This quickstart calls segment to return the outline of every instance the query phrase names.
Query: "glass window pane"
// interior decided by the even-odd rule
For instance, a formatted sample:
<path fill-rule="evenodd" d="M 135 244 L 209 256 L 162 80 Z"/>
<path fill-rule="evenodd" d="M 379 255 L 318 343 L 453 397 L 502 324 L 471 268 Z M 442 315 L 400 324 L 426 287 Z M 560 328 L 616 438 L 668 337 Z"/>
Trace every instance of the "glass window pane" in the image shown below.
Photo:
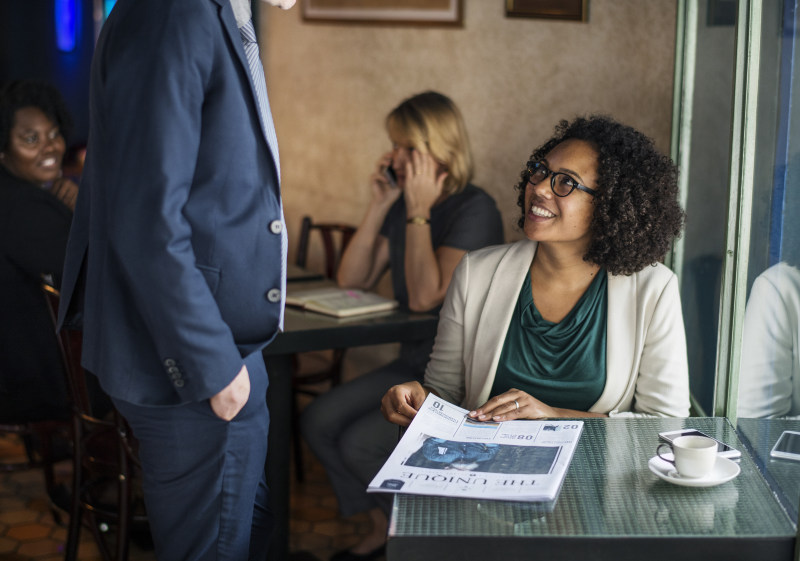
<path fill-rule="evenodd" d="M 686 207 L 687 219 L 684 235 L 681 292 L 685 323 L 692 395 L 706 414 L 713 414 L 713 405 L 721 274 L 725 244 L 730 158 L 736 29 L 732 18 L 715 10 L 713 2 L 698 2 L 695 64 L 691 113 L 691 129 Z"/>
<path fill-rule="evenodd" d="M 795 416 L 800 420 L 800 337 L 798 332 L 800 309 L 800 222 L 795 217 L 800 207 L 800 102 L 800 42 L 796 0 L 764 4 L 758 105 L 759 109 L 750 257 L 748 275 L 749 295 L 744 319 L 739 382 L 738 417 L 772 417 Z"/>

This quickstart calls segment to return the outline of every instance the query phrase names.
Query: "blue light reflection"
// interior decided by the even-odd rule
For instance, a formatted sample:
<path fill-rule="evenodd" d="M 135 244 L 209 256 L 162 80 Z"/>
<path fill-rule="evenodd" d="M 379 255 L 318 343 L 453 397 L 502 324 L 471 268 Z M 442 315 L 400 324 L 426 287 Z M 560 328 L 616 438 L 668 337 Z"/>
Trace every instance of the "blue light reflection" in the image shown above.
<path fill-rule="evenodd" d="M 55 12 L 56 44 L 59 50 L 65 52 L 73 52 L 77 43 L 78 33 L 80 22 L 80 0 L 55 0 L 54 6 Z"/>
<path fill-rule="evenodd" d="M 104 18 L 107 18 L 115 5 L 117 0 L 104 0 Z"/>

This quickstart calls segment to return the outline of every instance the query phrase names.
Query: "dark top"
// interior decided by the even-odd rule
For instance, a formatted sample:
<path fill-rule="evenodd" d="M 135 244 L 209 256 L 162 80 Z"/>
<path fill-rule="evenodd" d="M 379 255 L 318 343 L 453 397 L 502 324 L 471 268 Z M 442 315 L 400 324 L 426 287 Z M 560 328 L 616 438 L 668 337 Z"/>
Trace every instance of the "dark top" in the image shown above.
<path fill-rule="evenodd" d="M 478 187 L 468 184 L 463 190 L 450 196 L 432 208 L 430 220 L 431 235 L 434 251 L 442 246 L 470 251 L 491 245 L 502 244 L 504 240 L 501 216 L 492 197 Z M 401 196 L 390 209 L 379 233 L 389 239 L 390 271 L 395 298 L 403 310 L 408 310 L 408 295 L 404 271 L 406 222 L 407 216 L 404 197 Z M 416 367 L 424 370 L 433 346 L 433 339 L 404 345 L 400 355 Z M 440 306 L 427 311 L 437 315 Z"/>
<path fill-rule="evenodd" d="M 512 388 L 522 390 L 550 406 L 586 411 L 600 398 L 606 382 L 607 295 L 607 273 L 602 269 L 573 308 L 561 322 L 555 323 L 543 319 L 533 302 L 530 275 L 525 277 L 507 333 L 490 396 L 496 396 Z"/>
<path fill-rule="evenodd" d="M 0 315 L 2 322 L 0 329 L 0 419 L 9 422 L 61 418 L 68 416 L 65 385 L 53 327 L 40 286 L 42 274 L 51 275 L 55 285 L 59 283 L 72 214 L 68 208 L 49 192 L 12 175 L 0 164 Z"/>

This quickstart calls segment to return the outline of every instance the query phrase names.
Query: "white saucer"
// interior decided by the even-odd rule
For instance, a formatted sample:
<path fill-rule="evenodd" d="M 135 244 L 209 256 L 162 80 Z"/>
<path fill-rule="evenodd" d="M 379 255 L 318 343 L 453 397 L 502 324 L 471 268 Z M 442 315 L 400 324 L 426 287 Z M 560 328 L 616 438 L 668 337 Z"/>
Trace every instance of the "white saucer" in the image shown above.
<path fill-rule="evenodd" d="M 738 476 L 740 472 L 740 468 L 738 464 L 726 458 L 718 456 L 712 472 L 707 476 L 700 478 L 686 478 L 682 477 L 675 471 L 675 467 L 657 456 L 655 456 L 648 461 L 649 469 L 661 479 L 677 485 L 692 487 L 709 487 L 718 485 L 729 481 Z"/>

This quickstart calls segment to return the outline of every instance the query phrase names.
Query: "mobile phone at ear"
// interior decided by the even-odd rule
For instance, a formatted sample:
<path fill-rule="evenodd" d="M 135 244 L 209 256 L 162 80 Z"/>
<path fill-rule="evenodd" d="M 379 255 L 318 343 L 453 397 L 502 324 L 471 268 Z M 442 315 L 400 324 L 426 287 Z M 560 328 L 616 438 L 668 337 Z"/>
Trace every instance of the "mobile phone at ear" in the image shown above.
<path fill-rule="evenodd" d="M 737 459 L 741 458 L 741 452 L 738 450 L 696 429 L 690 428 L 659 433 L 659 438 L 662 440 L 671 444 L 674 439 L 683 436 L 701 436 L 710 438 L 718 443 L 717 453 L 721 456 L 730 459 Z"/>
<path fill-rule="evenodd" d="M 397 180 L 397 176 L 394 170 L 391 165 L 384 168 L 383 172 L 384 176 L 392 188 L 398 188 Z"/>
<path fill-rule="evenodd" d="M 800 461 L 800 432 L 787 430 L 783 432 L 776 442 L 770 453 L 770 457 L 796 460 Z"/>

